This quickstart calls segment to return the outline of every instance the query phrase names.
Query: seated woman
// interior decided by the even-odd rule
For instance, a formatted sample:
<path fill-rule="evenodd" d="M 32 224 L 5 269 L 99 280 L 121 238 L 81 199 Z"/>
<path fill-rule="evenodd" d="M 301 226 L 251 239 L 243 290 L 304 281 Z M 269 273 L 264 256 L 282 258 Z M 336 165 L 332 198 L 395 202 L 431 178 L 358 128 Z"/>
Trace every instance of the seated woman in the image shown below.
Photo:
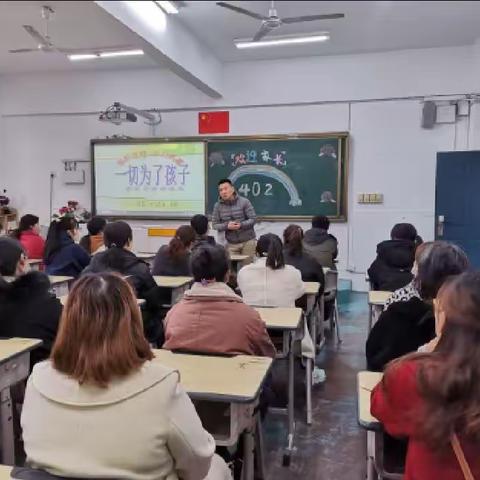
<path fill-rule="evenodd" d="M 259 238 L 256 247 L 257 260 L 252 264 L 245 266 L 239 271 L 237 281 L 245 302 L 251 305 L 262 305 L 284 307 L 295 307 L 295 301 L 304 296 L 305 290 L 300 271 L 290 265 L 285 264 L 282 241 L 276 234 L 266 234 Z"/>
<path fill-rule="evenodd" d="M 423 248 L 418 258 L 418 269 L 415 279 L 415 285 L 421 298 L 414 296 L 409 301 L 392 303 L 387 310 L 382 313 L 370 333 L 366 345 L 367 366 L 369 370 L 381 371 L 388 362 L 401 356 L 414 351 L 434 338 L 435 333 L 432 301 L 436 296 L 440 288 L 448 277 L 460 274 L 468 269 L 468 260 L 465 254 L 458 246 L 441 241 L 431 243 Z"/>
<path fill-rule="evenodd" d="M 132 252 L 133 240 L 133 233 L 129 224 L 123 221 L 108 223 L 104 230 L 104 241 L 106 250 L 97 254 L 93 257 L 90 265 L 85 269 L 84 273 L 97 273 L 109 271 L 113 271 L 125 276 L 134 289 L 138 298 L 145 299 L 146 303 L 142 310 L 146 338 L 152 343 L 160 346 L 163 342 L 163 329 L 162 320 L 167 311 L 161 306 L 170 303 L 171 292 L 169 289 L 158 287 L 149 269 L 149 265 Z"/>
<path fill-rule="evenodd" d="M 78 225 L 76 221 L 73 217 L 65 216 L 51 222 L 47 236 L 44 255 L 45 272 L 49 275 L 70 276 L 75 278 L 79 276 L 83 270 L 90 262 L 90 257 L 81 246 L 75 243 L 78 236 Z"/>
<path fill-rule="evenodd" d="M 275 350 L 264 324 L 259 315 L 253 308 L 244 304 L 241 298 L 232 291 L 225 283 L 229 273 L 229 263 L 227 253 L 221 245 L 199 247 L 193 252 L 191 264 L 195 282 L 191 289 L 185 293 L 184 298 L 170 309 L 165 320 L 165 340 L 164 348 L 172 350 L 180 350 L 209 353 L 234 354 L 242 354 L 275 357 Z"/>
<path fill-rule="evenodd" d="M 413 225 L 407 223 L 395 224 L 391 232 L 391 239 L 377 244 L 377 257 L 368 270 L 368 275 L 373 289 L 378 290 L 393 291 L 405 286 L 412 280 L 413 276 L 411 270 L 413 266 L 416 248 L 422 241 Z"/>
<path fill-rule="evenodd" d="M 168 245 L 161 246 L 155 257 L 152 270 L 153 275 L 178 276 L 188 276 L 191 274 L 190 265 L 190 249 L 192 244 L 195 239 L 195 231 L 191 226 L 183 225 L 178 228 L 173 238 Z"/>
<path fill-rule="evenodd" d="M 157 362 L 143 334 L 140 314 L 132 288 L 120 276 L 111 273 L 84 275 L 73 287 L 63 314 L 59 331 L 50 360 L 36 364 L 28 381 L 21 420 L 27 464 L 34 469 L 41 469 L 58 476 L 80 478 L 100 478 L 140 480 L 201 479 L 226 480 L 231 478 L 228 468 L 221 458 L 214 455 L 215 441 L 204 429 L 192 403 L 180 385 L 178 372 Z"/>
<path fill-rule="evenodd" d="M 19 223 L 19 227 L 12 233 L 12 237 L 16 239 L 21 243 L 26 254 L 29 259 L 43 259 L 45 244 L 45 240 L 40 236 L 39 217 L 31 214 L 27 214 L 22 216 Z"/>
<path fill-rule="evenodd" d="M 439 291 L 435 312 L 436 320 L 440 330 L 439 342 L 431 353 L 413 354 L 397 360 L 387 368 L 383 380 L 372 392 L 371 412 L 391 435 L 409 438 L 408 452 L 404 480 L 459 480 L 480 478 L 480 424 L 479 420 L 480 400 L 478 389 L 480 382 L 480 273 L 465 273 L 448 280 Z"/>
<path fill-rule="evenodd" d="M 88 235 L 86 235 L 80 240 L 79 245 L 83 247 L 87 252 L 88 254 L 93 255 L 105 249 L 104 245 L 103 232 L 107 223 L 105 219 L 101 217 L 96 216 L 91 218 L 87 224 Z"/>
<path fill-rule="evenodd" d="M 50 291 L 50 283 L 48 277 L 40 272 L 28 272 L 25 254 L 19 242 L 11 238 L 5 237 L 0 237 L 0 275 L 16 277 L 13 281 L 7 282 L 0 277 L 0 337 L 7 338 L 16 337 L 35 338 L 43 341 L 42 345 L 31 352 L 31 365 L 48 357 L 57 333 L 58 325 L 62 310 L 61 302 Z"/>
<path fill-rule="evenodd" d="M 285 230 L 283 234 L 284 242 L 284 248 L 283 252 L 285 263 L 294 267 L 299 270 L 303 281 L 308 282 L 320 282 L 320 287 L 319 294 L 322 294 L 325 286 L 325 279 L 323 269 L 313 256 L 307 253 L 303 248 L 303 231 L 301 227 L 297 225 L 289 225 Z"/>
<path fill-rule="evenodd" d="M 200 246 L 207 245 L 215 245 L 215 240 L 213 236 L 207 235 L 208 229 L 208 218 L 204 215 L 199 214 L 192 217 L 190 223 L 195 232 L 195 239 L 192 245 L 191 249 L 192 251 Z"/>

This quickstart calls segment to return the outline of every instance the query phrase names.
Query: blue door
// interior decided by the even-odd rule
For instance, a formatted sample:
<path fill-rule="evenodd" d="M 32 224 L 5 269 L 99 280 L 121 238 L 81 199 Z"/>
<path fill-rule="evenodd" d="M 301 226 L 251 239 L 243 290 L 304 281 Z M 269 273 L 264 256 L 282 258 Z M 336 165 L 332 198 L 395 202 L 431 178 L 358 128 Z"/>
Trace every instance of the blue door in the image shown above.
<path fill-rule="evenodd" d="M 436 203 L 435 207 L 436 219 L 436 239 L 450 241 L 460 246 L 466 251 L 471 263 L 475 268 L 480 269 L 480 151 L 466 151 L 464 152 L 446 152 L 437 154 L 436 187 Z"/>

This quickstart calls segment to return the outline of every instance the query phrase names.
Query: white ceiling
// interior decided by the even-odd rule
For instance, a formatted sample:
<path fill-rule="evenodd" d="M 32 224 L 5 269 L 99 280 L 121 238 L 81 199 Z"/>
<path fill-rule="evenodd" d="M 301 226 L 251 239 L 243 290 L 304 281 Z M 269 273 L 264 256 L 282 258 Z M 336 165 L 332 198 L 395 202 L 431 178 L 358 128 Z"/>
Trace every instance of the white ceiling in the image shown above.
<path fill-rule="evenodd" d="M 97 69 L 158 67 L 157 63 L 147 57 L 113 58 L 73 63 L 62 53 L 46 53 L 40 52 L 16 54 L 10 54 L 7 50 L 22 48 L 35 48 L 35 41 L 23 30 L 22 25 L 26 24 L 34 26 L 40 33 L 44 33 L 45 23 L 41 16 L 41 6 L 47 4 L 54 9 L 55 15 L 50 24 L 50 35 L 54 44 L 64 48 L 80 48 L 105 47 L 119 45 L 139 45 L 138 37 L 91 1 L 0 1 L 0 73 Z"/>
<path fill-rule="evenodd" d="M 245 51 L 239 51 L 234 47 L 233 38 L 252 38 L 259 26 L 259 21 L 218 7 L 215 1 L 186 1 L 177 17 L 189 30 L 221 60 L 226 62 L 248 60 L 286 58 L 316 55 L 350 54 L 413 48 L 423 48 L 472 44 L 480 35 L 480 1 L 276 1 L 279 16 L 295 16 L 312 14 L 345 13 L 345 19 L 308 22 L 301 24 L 283 26 L 273 35 L 329 31 L 332 39 L 326 43 L 298 46 L 287 46 Z M 121 45 L 141 46 L 140 40 L 128 28 L 90 1 L 0 1 L 0 73 L 69 70 L 159 67 L 149 56 L 98 60 L 73 63 L 60 53 L 40 53 L 8 54 L 9 49 L 34 47 L 35 43 L 22 27 L 27 23 L 43 33 L 45 24 L 41 16 L 41 6 L 46 3 L 57 12 L 51 24 L 50 34 L 54 43 L 65 48 L 88 48 Z M 263 14 L 268 13 L 269 1 L 244 1 L 232 3 Z"/>
<path fill-rule="evenodd" d="M 238 51 L 233 44 L 233 38 L 252 38 L 258 29 L 260 22 L 250 17 L 232 12 L 216 5 L 214 1 L 186 1 L 187 6 L 178 15 L 182 22 L 223 61 L 232 61 L 283 58 L 303 56 L 347 54 L 417 48 L 423 48 L 472 44 L 480 35 L 480 1 L 276 1 L 276 8 L 280 17 L 315 14 L 344 13 L 345 19 L 309 22 L 282 26 L 273 35 L 293 34 L 328 30 L 332 39 L 325 43 L 296 46 L 287 46 Z M 229 3 L 263 14 L 268 14 L 270 1 L 234 1 Z"/>

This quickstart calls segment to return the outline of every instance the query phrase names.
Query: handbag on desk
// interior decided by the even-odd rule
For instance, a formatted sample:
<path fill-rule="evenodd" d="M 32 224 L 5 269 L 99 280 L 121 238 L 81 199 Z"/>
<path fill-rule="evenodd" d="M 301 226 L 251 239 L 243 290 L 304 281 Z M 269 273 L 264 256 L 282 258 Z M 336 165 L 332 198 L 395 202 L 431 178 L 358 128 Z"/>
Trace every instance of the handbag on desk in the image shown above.
<path fill-rule="evenodd" d="M 465 480 L 475 480 L 475 479 L 466 459 L 462 448 L 456 434 L 452 436 L 451 442 L 454 452 L 463 474 Z"/>

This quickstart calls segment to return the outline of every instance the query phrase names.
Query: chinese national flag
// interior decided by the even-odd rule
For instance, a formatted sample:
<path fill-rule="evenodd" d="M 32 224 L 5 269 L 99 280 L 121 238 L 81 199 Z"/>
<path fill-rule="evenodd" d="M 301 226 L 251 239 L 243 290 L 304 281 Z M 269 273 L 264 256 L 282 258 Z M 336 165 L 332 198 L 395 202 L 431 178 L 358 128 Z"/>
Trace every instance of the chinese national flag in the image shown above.
<path fill-rule="evenodd" d="M 198 117 L 198 128 L 199 134 L 208 134 L 225 133 L 229 133 L 229 111 L 212 111 L 210 112 L 199 112 Z"/>

